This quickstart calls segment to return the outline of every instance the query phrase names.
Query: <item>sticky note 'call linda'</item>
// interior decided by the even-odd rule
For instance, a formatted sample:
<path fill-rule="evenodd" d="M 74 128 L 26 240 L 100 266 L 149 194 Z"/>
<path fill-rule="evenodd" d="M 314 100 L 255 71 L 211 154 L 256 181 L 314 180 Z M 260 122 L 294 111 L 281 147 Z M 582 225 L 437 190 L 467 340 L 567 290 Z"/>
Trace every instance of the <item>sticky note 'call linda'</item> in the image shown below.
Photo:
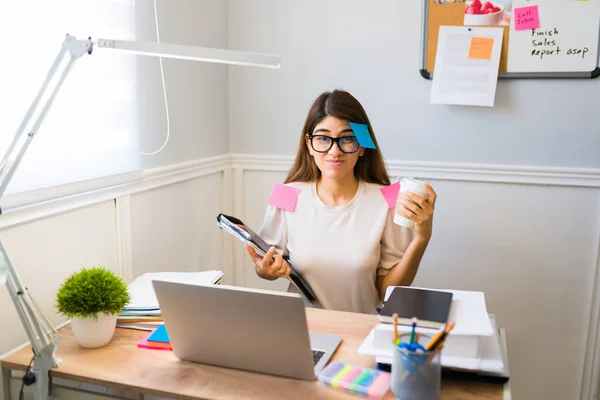
<path fill-rule="evenodd" d="M 370 135 L 369 130 L 367 125 L 350 122 L 350 125 L 361 147 L 375 149 L 376 147 Z"/>
<path fill-rule="evenodd" d="M 300 190 L 296 188 L 283 184 L 276 184 L 271 194 L 268 204 L 281 209 L 292 212 L 294 211 L 296 205 Z"/>
<path fill-rule="evenodd" d="M 516 31 L 535 29 L 539 28 L 540 24 L 539 20 L 538 5 L 533 5 L 531 6 L 521 7 L 513 9 L 514 26 Z"/>
<path fill-rule="evenodd" d="M 395 208 L 398 195 L 400 188 L 400 184 L 401 183 L 397 182 L 395 183 L 390 185 L 382 188 L 380 190 L 388 205 L 388 208 Z"/>
<path fill-rule="evenodd" d="M 481 37 L 472 37 L 471 40 L 469 49 L 468 58 L 475 59 L 490 60 L 492 55 L 494 40 L 493 38 Z"/>

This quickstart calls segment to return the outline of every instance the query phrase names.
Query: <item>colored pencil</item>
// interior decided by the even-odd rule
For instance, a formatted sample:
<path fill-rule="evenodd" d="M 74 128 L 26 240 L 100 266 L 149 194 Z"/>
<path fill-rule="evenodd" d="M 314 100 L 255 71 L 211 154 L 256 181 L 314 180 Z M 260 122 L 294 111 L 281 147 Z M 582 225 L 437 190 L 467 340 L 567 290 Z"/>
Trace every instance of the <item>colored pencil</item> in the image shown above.
<path fill-rule="evenodd" d="M 412 344 L 414 343 L 415 335 L 415 331 L 417 323 L 417 319 L 418 318 L 414 317 L 412 319 L 412 328 L 410 338 L 410 344 Z"/>

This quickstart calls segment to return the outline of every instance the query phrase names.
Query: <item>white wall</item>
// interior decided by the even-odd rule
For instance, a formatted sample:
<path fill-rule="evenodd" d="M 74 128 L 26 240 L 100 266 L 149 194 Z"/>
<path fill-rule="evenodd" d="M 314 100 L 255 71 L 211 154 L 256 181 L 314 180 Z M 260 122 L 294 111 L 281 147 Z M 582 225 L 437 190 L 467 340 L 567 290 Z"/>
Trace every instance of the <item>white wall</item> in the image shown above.
<path fill-rule="evenodd" d="M 459 181 L 444 179 L 427 179 L 435 188 L 438 194 L 433 236 L 415 281 L 414 286 L 484 291 L 489 312 L 494 313 L 500 326 L 507 329 L 509 362 L 513 399 L 559 400 L 579 398 L 581 389 L 600 235 L 600 198 L 598 189 L 500 183 L 490 182 L 484 174 L 478 181 Z M 244 177 L 238 187 L 243 191 L 243 204 L 236 210 L 250 226 L 260 226 L 272 186 L 284 180 L 289 164 L 264 155 L 256 158 L 262 160 L 247 166 L 238 167 L 237 175 Z M 244 258 L 237 268 L 242 268 L 239 284 L 262 288 L 283 289 L 283 282 L 266 282 L 256 277 L 250 262 Z M 402 167 L 390 170 L 395 177 L 402 175 Z M 421 176 L 428 178 L 427 171 L 422 171 Z"/>
<path fill-rule="evenodd" d="M 228 70 L 226 65 L 179 60 L 164 59 L 163 64 L 170 119 L 170 139 L 164 150 L 155 155 L 141 157 L 143 168 L 151 168 L 228 153 Z M 228 44 L 228 27 L 227 22 L 228 2 L 221 0 L 156 0 L 161 42 L 210 47 L 226 48 Z M 153 153 L 163 145 L 167 132 L 166 116 L 160 72 L 159 59 L 154 57 L 137 56 L 139 117 L 140 148 L 143 153 Z M 153 0 L 136 1 L 136 29 L 137 41 L 156 41 Z"/>
<path fill-rule="evenodd" d="M 248 50 L 253 49 L 282 55 L 282 69 L 274 72 L 245 69 L 230 69 L 230 151 L 257 154 L 293 154 L 310 104 L 322 91 L 343 88 L 354 94 L 363 104 L 369 115 L 384 155 L 388 159 L 504 164 L 600 167 L 600 140 L 595 115 L 600 96 L 600 80 L 503 80 L 499 83 L 495 107 L 490 109 L 428 104 L 431 82 L 419 76 L 421 0 L 400 1 L 396 0 L 365 1 L 361 0 L 230 0 L 229 25 L 229 46 Z"/>
<path fill-rule="evenodd" d="M 507 329 L 513 399 L 576 399 L 580 392 L 600 230 L 600 203 L 597 189 L 499 183 L 482 176 L 479 181 L 458 181 L 446 179 L 427 179 L 436 187 L 439 197 L 433 238 L 415 283 L 420 286 L 485 291 L 489 312 L 495 313 L 499 324 Z M 83 266 L 103 264 L 132 278 L 146 271 L 194 271 L 222 268 L 226 274 L 226 283 L 282 290 L 286 287 L 285 281 L 268 282 L 258 279 L 241 245 L 216 228 L 214 218 L 219 212 L 231 210 L 251 226 L 260 226 L 272 185 L 283 180 L 290 161 L 266 156 L 254 157 L 234 155 L 232 172 L 225 157 L 219 165 L 209 162 L 169 167 L 120 192 L 97 199 L 95 203 L 79 207 L 68 204 L 62 212 L 58 203 L 55 213 L 41 206 L 21 215 L 25 222 L 18 224 L 19 214 L 4 215 L 10 226 L 2 230 L 2 238 L 25 283 L 56 324 L 64 321 L 53 309 L 56 289 L 64 277 Z M 0 292 L 0 316 L 8 328 L 3 331 L 6 339 L 0 342 L 0 355 L 26 340 L 6 292 Z M 397 164 L 391 171 L 393 176 L 405 175 Z"/>
<path fill-rule="evenodd" d="M 545 172 L 505 169 L 498 180 L 487 164 L 501 164 L 600 167 L 598 139 L 592 131 L 591 107 L 600 99 L 599 81 L 501 81 L 497 106 L 490 110 L 427 105 L 430 82 L 418 76 L 420 2 L 360 1 L 172 0 L 158 2 L 162 41 L 235 48 L 283 54 L 283 70 L 270 70 L 164 61 L 171 112 L 172 138 L 164 152 L 145 159 L 145 167 L 167 166 L 153 177 L 81 206 L 66 204 L 59 213 L 46 213 L 36 206 L 18 215 L 3 214 L 2 239 L 29 289 L 57 324 L 64 319 L 54 314 L 53 297 L 62 278 L 81 267 L 102 263 L 131 278 L 145 271 L 214 269 L 221 265 L 229 283 L 283 289 L 284 283 L 258 280 L 242 248 L 216 229 L 214 218 L 218 212 L 230 210 L 253 226 L 259 226 L 272 185 L 283 180 L 290 158 L 268 157 L 293 155 L 306 111 L 319 92 L 337 87 L 349 89 L 366 105 L 395 177 L 410 173 L 431 180 L 439 194 L 434 236 L 415 284 L 434 287 L 484 290 L 490 311 L 495 313 L 501 326 L 507 328 L 513 399 L 563 399 L 579 398 L 600 235 L 599 170 L 576 173 L 559 169 L 548 171 L 549 180 L 558 180 L 556 187 L 516 183 L 544 183 Z M 165 130 L 158 61 L 140 58 L 141 88 L 142 150 L 149 151 L 161 146 Z M 0 317 L 4 327 L 0 355 L 26 340 L 6 291 L 0 291 Z M 233 171 L 228 159 L 173 168 L 172 164 L 230 152 L 255 153 L 251 162 L 234 157 Z M 139 2 L 139 39 L 153 39 L 152 1 Z M 434 165 L 427 161 L 478 162 L 467 178 L 450 164 Z M 424 161 L 412 170 L 397 160 Z M 541 125 L 533 123 L 533 116 L 543 116 Z"/>
<path fill-rule="evenodd" d="M 57 288 L 67 276 L 83 267 L 104 266 L 117 272 L 117 254 L 115 234 L 114 201 L 105 201 L 91 206 L 71 211 L 49 218 L 28 222 L 2 230 L 1 237 L 13 265 L 21 277 L 23 283 L 38 303 L 56 325 L 63 322 L 65 318 L 57 314 L 55 309 Z M 3 286 L 0 291 L 0 319 L 3 325 L 0 347 L 0 355 L 28 340 L 7 291 Z"/>
<path fill-rule="evenodd" d="M 600 137 L 594 123 L 595 104 L 600 100 L 600 80 L 504 80 L 499 83 L 495 108 L 456 107 L 428 104 L 431 82 L 419 76 L 421 1 L 306 0 L 285 2 L 274 0 L 230 0 L 229 39 L 231 47 L 282 54 L 282 69 L 276 73 L 247 69 L 230 69 L 229 151 L 253 155 L 256 161 L 247 171 L 243 168 L 236 174 L 243 177 L 244 206 L 236 208 L 249 223 L 259 226 L 272 185 L 284 179 L 287 164 L 277 160 L 294 155 L 306 113 L 320 92 L 342 87 L 355 95 L 367 109 L 386 160 L 395 166 L 398 177 L 407 174 L 430 180 L 440 195 L 435 220 L 435 233 L 414 284 L 431 287 L 484 290 L 490 311 L 496 314 L 500 325 L 507 328 L 513 399 L 577 399 L 584 391 L 586 351 L 591 354 L 597 314 L 591 317 L 600 235 L 600 199 L 599 195 Z M 274 285 L 258 280 L 245 260 L 244 283 L 257 286 Z M 547 178 L 557 186 L 545 186 Z M 590 168 L 584 172 L 570 167 Z M 588 346 L 588 327 L 592 337 Z"/>
<path fill-rule="evenodd" d="M 221 269 L 226 273 L 225 282 L 232 283 L 233 270 L 225 264 L 223 233 L 216 227 L 215 218 L 222 211 L 225 186 L 231 183 L 225 178 L 223 163 L 207 163 L 181 164 L 156 171 L 143 181 L 121 189 L 116 188 L 106 193 L 98 193 L 71 201 L 64 199 L 48 205 L 37 205 L 25 210 L 4 214 L 1 238 L 23 283 L 56 327 L 66 319 L 55 311 L 55 298 L 57 289 L 67 276 L 83 267 L 102 265 L 123 276 L 128 281 L 146 272 L 163 271 L 197 271 Z M 0 319 L 3 325 L 0 356 L 26 342 L 27 338 L 7 291 L 0 289 Z M 56 356 L 60 357 L 60 346 Z"/>
<path fill-rule="evenodd" d="M 195 179 L 135 194 L 131 198 L 131 212 L 132 274 L 136 277 L 146 272 L 220 270 L 225 269 L 227 281 L 231 279 L 231 272 L 223 263 L 223 253 L 221 249 L 221 233 L 216 224 L 216 216 L 222 211 L 224 183 L 223 173 L 215 173 Z"/>

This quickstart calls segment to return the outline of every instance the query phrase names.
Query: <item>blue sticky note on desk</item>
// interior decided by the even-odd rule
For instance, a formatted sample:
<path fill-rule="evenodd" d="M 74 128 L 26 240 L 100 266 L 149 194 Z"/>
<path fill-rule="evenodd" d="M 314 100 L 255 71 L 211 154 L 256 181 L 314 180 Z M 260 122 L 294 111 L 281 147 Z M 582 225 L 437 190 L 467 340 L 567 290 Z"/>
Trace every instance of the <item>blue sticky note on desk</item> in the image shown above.
<path fill-rule="evenodd" d="M 350 122 L 350 125 L 361 147 L 375 149 L 376 147 L 370 135 L 367 124 L 361 124 Z"/>
<path fill-rule="evenodd" d="M 164 325 L 163 326 L 159 326 L 148 338 L 147 340 L 153 342 L 171 343 L 166 329 Z"/>

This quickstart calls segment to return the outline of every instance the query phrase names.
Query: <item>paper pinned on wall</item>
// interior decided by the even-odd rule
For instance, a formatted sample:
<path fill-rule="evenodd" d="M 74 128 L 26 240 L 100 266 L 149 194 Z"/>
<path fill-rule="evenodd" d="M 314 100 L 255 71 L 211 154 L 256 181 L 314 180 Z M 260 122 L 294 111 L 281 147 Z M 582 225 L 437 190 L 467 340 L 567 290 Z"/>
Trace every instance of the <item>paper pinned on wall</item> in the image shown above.
<path fill-rule="evenodd" d="M 431 104 L 448 104 L 492 107 L 494 105 L 504 29 L 500 27 L 480 27 L 440 26 L 438 40 L 430 99 Z M 473 53 L 472 45 L 475 37 L 475 58 L 470 57 Z"/>

